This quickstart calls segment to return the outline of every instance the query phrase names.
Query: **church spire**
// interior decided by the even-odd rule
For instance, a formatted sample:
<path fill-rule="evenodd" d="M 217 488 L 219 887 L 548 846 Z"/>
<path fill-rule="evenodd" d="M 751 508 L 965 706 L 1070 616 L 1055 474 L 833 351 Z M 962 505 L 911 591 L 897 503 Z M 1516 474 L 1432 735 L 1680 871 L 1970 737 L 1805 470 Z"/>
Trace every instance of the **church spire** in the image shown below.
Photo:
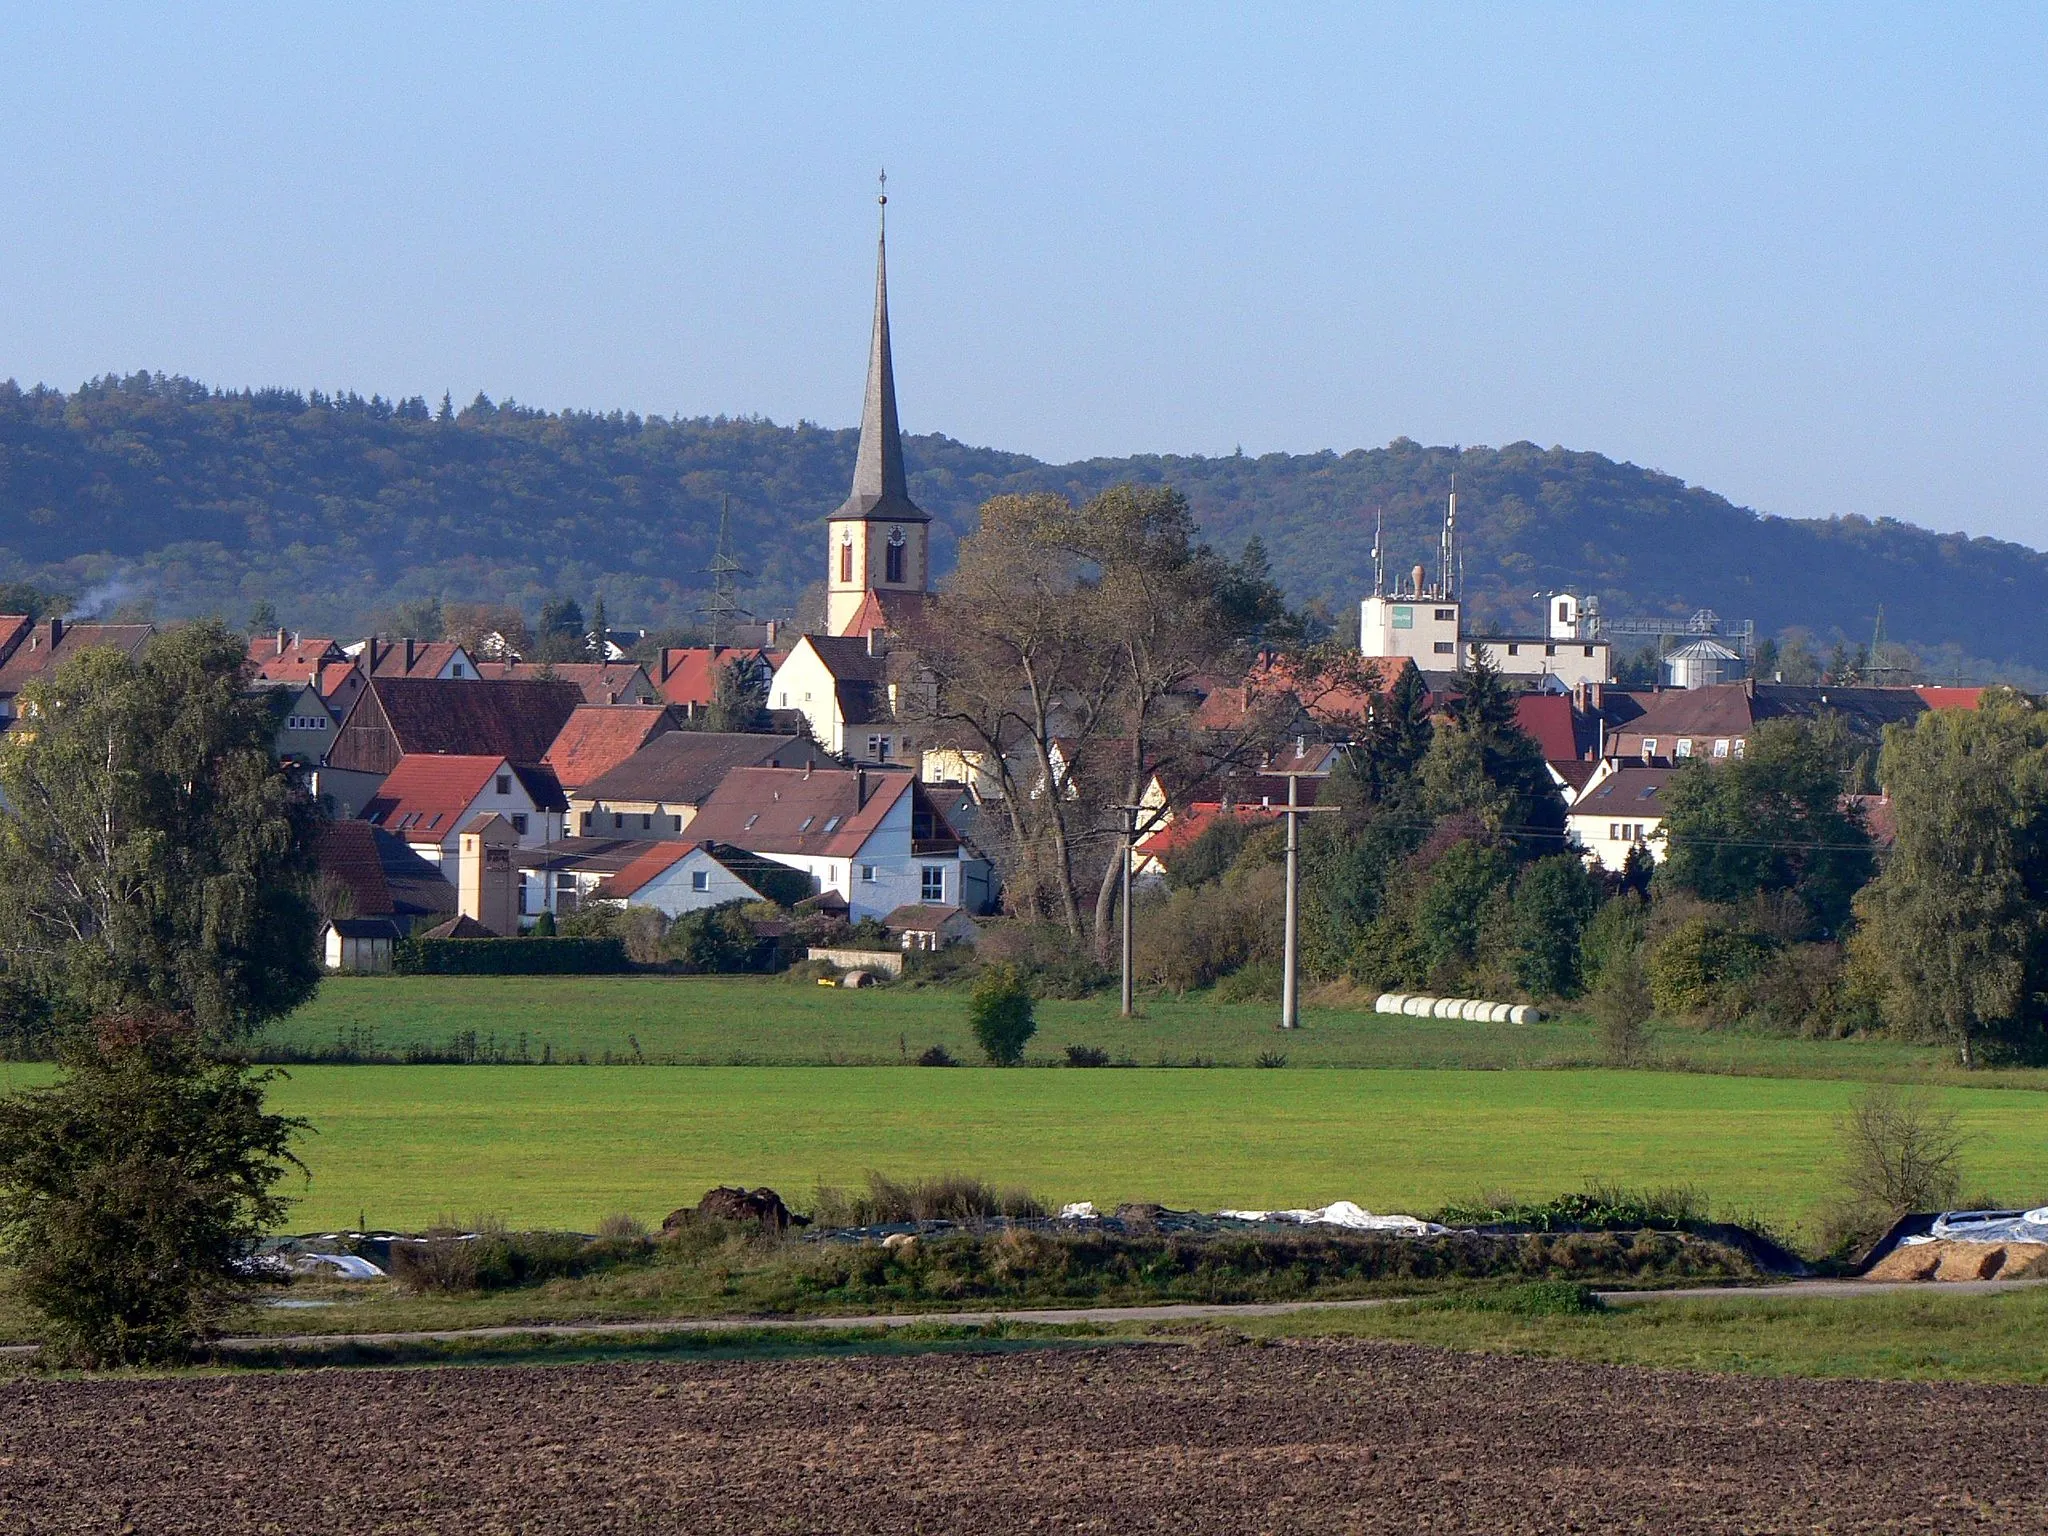
<path fill-rule="evenodd" d="M 851 494 L 834 515 L 834 520 L 930 521 L 908 496 L 894 384 L 887 300 L 886 259 L 886 176 L 878 203 L 883 209 L 878 237 L 875 305 L 869 363 L 858 450 Z"/>

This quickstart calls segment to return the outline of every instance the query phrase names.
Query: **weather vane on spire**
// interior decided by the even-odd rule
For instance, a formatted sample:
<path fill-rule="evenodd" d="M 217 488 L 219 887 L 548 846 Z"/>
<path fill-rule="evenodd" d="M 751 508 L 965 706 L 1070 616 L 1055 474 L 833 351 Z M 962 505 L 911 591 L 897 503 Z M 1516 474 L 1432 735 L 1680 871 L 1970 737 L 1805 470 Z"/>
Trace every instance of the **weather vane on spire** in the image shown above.
<path fill-rule="evenodd" d="M 878 174 L 878 183 L 879 189 L 878 204 L 885 206 L 887 201 L 886 192 L 886 171 L 884 167 Z"/>

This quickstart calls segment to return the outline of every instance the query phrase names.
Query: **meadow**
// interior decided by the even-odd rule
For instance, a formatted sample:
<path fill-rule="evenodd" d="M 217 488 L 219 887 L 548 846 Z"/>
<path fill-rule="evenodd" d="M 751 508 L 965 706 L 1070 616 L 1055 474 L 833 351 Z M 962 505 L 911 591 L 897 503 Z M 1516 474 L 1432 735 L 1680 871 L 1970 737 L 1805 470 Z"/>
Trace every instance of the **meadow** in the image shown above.
<path fill-rule="evenodd" d="M 268 1031 L 259 1044 L 274 1051 L 317 1055 L 342 1050 L 401 1057 L 409 1047 L 442 1050 L 466 1035 L 480 1052 L 554 1060 L 699 1066 L 902 1065 L 936 1044 L 964 1063 L 980 1059 L 966 1023 L 966 997 L 956 988 L 898 986 L 857 991 L 796 983 L 784 977 L 618 977 L 337 978 L 326 981 L 314 1001 Z M 1279 1052 L 1290 1067 L 1520 1069 L 1597 1065 L 1600 1045 L 1585 1020 L 1568 1019 L 1516 1026 L 1383 1016 L 1369 1012 L 1370 1000 L 1339 996 L 1345 1007 L 1311 999 L 1300 1032 L 1276 1030 L 1277 1003 L 1227 1003 L 1196 994 L 1143 999 L 1140 1019 L 1118 1019 L 1114 996 L 1041 1002 L 1026 1065 L 1056 1065 L 1069 1044 L 1091 1045 L 1132 1066 L 1252 1066 L 1262 1053 Z M 1663 1027 L 1651 1031 L 1656 1064 L 1692 1070 L 1772 1075 L 1964 1081 L 1937 1047 L 1892 1041 L 1825 1041 Z M 2048 1074 L 2000 1073 L 2000 1083 L 2048 1085 Z"/>
<path fill-rule="evenodd" d="M 1182 1207 L 1293 1207 L 1349 1198 L 1376 1210 L 1425 1211 L 1483 1190 L 1541 1197 L 1601 1179 L 1636 1186 L 1693 1186 L 1727 1216 L 1757 1216 L 1790 1235 L 1811 1223 L 1828 1187 L 1836 1118 L 1861 1089 L 1851 1081 L 1615 1071 L 996 1070 L 992 1068 L 296 1067 L 271 1090 L 275 1106 L 312 1124 L 302 1152 L 313 1177 L 287 1226 L 302 1231 L 365 1223 L 402 1228 L 493 1213 L 513 1225 L 590 1229 L 609 1212 L 627 1212 L 651 1223 L 718 1183 L 771 1184 L 802 1205 L 819 1182 L 853 1184 L 870 1168 L 900 1174 L 963 1170 L 1055 1200 L 1155 1200 Z M 1971 1137 L 1965 1163 L 1969 1190 L 2004 1202 L 2041 1203 L 2048 1104 L 2038 1093 L 1943 1087 L 1930 1090 L 1957 1112 Z M 48 1067 L 0 1066 L 0 1088 L 48 1078 Z"/>

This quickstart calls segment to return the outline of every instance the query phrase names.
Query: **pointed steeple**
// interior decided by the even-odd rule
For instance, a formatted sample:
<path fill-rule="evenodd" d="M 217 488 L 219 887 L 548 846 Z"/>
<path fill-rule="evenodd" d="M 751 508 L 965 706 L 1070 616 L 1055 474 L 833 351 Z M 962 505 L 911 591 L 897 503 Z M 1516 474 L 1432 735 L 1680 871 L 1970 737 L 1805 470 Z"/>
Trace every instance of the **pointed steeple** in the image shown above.
<path fill-rule="evenodd" d="M 857 459 L 850 496 L 833 515 L 833 519 L 900 522 L 929 522 L 929 517 L 908 496 L 894 384 L 887 301 L 886 270 L 886 214 L 878 239 L 876 291 L 871 347 Z M 878 201 L 886 207 L 886 193 Z"/>

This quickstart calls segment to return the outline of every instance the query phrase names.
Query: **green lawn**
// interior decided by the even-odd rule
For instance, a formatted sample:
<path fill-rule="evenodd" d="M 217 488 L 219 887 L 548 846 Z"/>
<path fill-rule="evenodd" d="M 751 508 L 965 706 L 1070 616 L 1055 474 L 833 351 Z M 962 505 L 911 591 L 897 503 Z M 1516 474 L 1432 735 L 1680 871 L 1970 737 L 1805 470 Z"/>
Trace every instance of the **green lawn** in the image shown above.
<path fill-rule="evenodd" d="M 534 1058 L 647 1061 L 685 1065 L 896 1065 L 939 1043 L 964 1062 L 979 1059 L 965 1023 L 966 997 L 954 989 L 898 987 L 860 991 L 801 985 L 782 978 L 339 978 L 326 981 L 315 1001 L 269 1032 L 267 1041 L 315 1051 L 351 1038 L 394 1054 L 411 1045 L 442 1047 L 463 1032 Z M 1277 1032 L 1275 1004 L 1225 1004 L 1198 996 L 1147 1000 L 1140 1020 L 1119 1020 L 1113 997 L 1039 1004 L 1039 1031 L 1026 1060 L 1055 1063 L 1068 1043 L 1093 1045 L 1144 1067 L 1202 1059 L 1223 1066 L 1250 1066 L 1263 1051 L 1282 1051 L 1291 1067 L 1526 1068 L 1593 1064 L 1600 1054 L 1591 1028 L 1577 1020 L 1515 1026 L 1392 1017 L 1353 1009 L 1307 1007 L 1304 1030 L 1286 1037 Z M 1665 1028 L 1654 1037 L 1661 1059 L 1705 1070 L 1823 1077 L 1950 1076 L 1938 1049 L 1886 1041 L 1815 1041 Z M 2039 1087 L 2041 1074 L 2001 1074 L 2002 1079 Z"/>
<path fill-rule="evenodd" d="M 853 1182 L 868 1167 L 906 1175 L 960 1169 L 1061 1200 L 1149 1199 L 1195 1207 L 1317 1204 L 1348 1197 L 1377 1210 L 1425 1210 L 1486 1188 L 1542 1196 L 1603 1178 L 1633 1185 L 1694 1185 L 1724 1213 L 1756 1212 L 1785 1227 L 1809 1219 L 1825 1188 L 1835 1117 L 1859 1090 L 1849 1082 L 1600 1071 L 1120 1071 L 858 1068 L 713 1068 L 299 1067 L 273 1091 L 275 1105 L 314 1123 L 304 1154 L 315 1177 L 290 1225 L 303 1231 L 358 1221 L 411 1228 L 445 1215 L 501 1214 L 514 1225 L 591 1226 L 618 1209 L 653 1221 L 717 1183 L 768 1184 L 802 1197 L 821 1179 Z M 1940 1088 L 1974 1137 L 1967 1153 L 1967 1186 L 2015 1203 L 2047 1200 L 2048 1101 L 2036 1093 Z M 45 1078 L 48 1068 L 0 1066 L 0 1086 Z"/>

